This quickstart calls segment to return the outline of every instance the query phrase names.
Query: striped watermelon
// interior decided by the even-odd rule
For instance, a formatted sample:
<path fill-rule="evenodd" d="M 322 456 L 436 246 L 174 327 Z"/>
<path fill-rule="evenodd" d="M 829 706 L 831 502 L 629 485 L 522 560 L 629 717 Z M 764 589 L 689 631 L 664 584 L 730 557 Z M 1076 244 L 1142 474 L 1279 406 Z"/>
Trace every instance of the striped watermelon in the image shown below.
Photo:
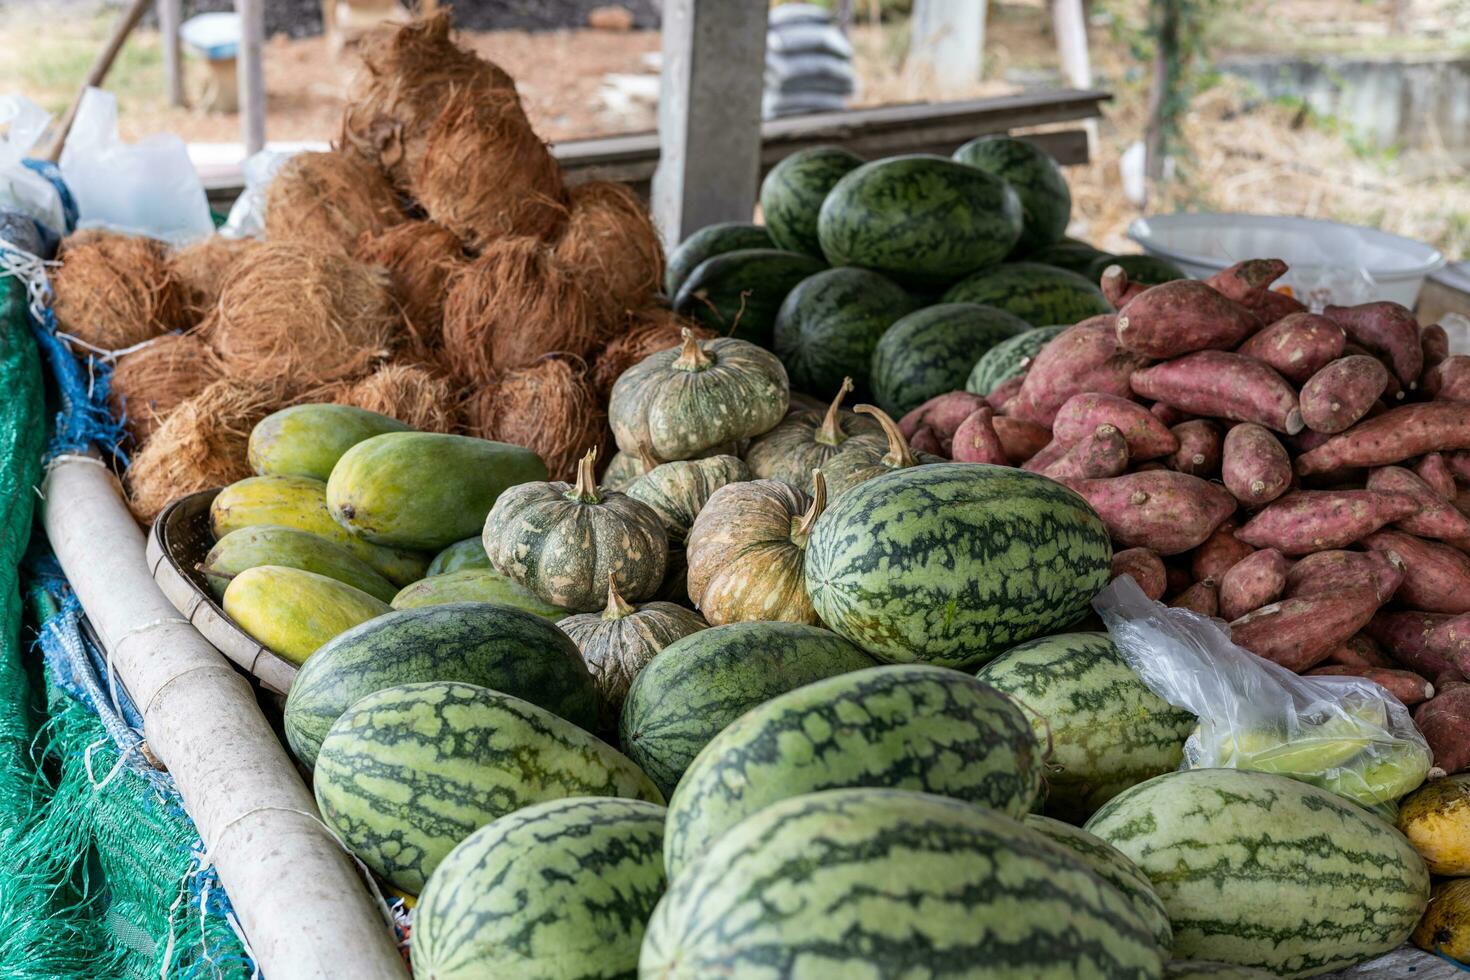
<path fill-rule="evenodd" d="M 620 718 L 620 744 L 666 794 L 672 792 L 692 760 L 715 735 L 749 709 L 790 690 L 835 675 L 875 666 L 877 662 L 843 638 L 815 626 L 778 622 L 745 622 L 712 627 L 674 642 L 653 658 L 634 679 Z"/>
<path fill-rule="evenodd" d="M 1067 626 L 1087 613 L 1091 598 L 1108 582 L 1112 548 L 1102 521 L 1080 497 L 1056 482 L 1026 471 L 983 464 L 942 463 L 899 470 L 859 484 L 838 497 L 818 520 L 808 544 L 805 573 L 808 592 L 822 621 L 883 661 L 921 661 L 972 670 L 1020 641 Z"/>
<path fill-rule="evenodd" d="M 1066 270 L 1033 262 L 1009 262 L 976 273 L 952 286 L 944 295 L 944 302 L 975 303 L 1004 309 L 1033 325 L 1074 324 L 1094 315 L 1114 312 L 1094 280 Z"/>
<path fill-rule="evenodd" d="M 1178 960 L 1165 963 L 1164 980 L 1271 980 L 1273 974 L 1250 967 L 1208 961 L 1192 960 Z"/>
<path fill-rule="evenodd" d="M 815 274 L 797 285 L 787 297 L 777 315 L 774 328 L 774 350 L 784 363 L 793 388 L 825 399 L 836 395 L 845 377 L 851 377 L 860 393 L 868 391 L 868 374 L 873 352 L 887 328 L 914 308 L 913 301 L 906 291 L 876 272 L 844 266 Z"/>
<path fill-rule="evenodd" d="M 1045 345 L 1068 327 L 1064 325 L 1036 327 L 1002 341 L 983 354 L 976 362 L 965 384 L 965 390 L 975 394 L 988 395 L 1004 381 L 1024 374 L 1030 362 Z"/>
<path fill-rule="evenodd" d="M 461 540 L 447 547 L 438 553 L 431 562 L 424 577 L 431 577 L 468 568 L 491 569 L 480 535 Z"/>
<path fill-rule="evenodd" d="M 487 688 L 453 682 L 432 682 L 387 688 L 357 701 L 336 721 L 321 744 L 314 775 L 315 796 L 323 819 L 356 856 L 396 887 L 416 894 L 442 859 L 475 830 L 501 816 L 542 801 L 573 796 L 618 796 L 663 803 L 662 794 L 630 760 L 592 735 L 529 702 Z"/>
<path fill-rule="evenodd" d="M 939 156 L 914 155 L 893 157 L 865 164 L 845 175 L 832 189 L 822 206 L 817 227 L 823 253 L 832 265 L 855 265 L 877 270 L 904 284 L 919 288 L 941 286 L 1004 258 L 1019 239 L 1022 221 L 1020 201 L 1003 179 Z"/>
<path fill-rule="evenodd" d="M 833 790 L 786 799 L 741 822 L 672 883 L 647 927 L 638 972 L 644 980 L 708 980 L 715 977 L 910 978 L 931 977 L 1100 978 L 1160 978 L 1163 954 L 1125 897 L 1050 841 L 1001 813 L 949 798 L 897 790 L 862 788 Z"/>
<path fill-rule="evenodd" d="M 1123 268 L 1129 281 L 1150 285 L 1187 278 L 1187 274 L 1179 267 L 1166 259 L 1142 254 L 1124 255 L 1101 255 L 1090 265 L 1084 273 L 1091 281 L 1098 282 L 1106 268 L 1116 264 Z"/>
<path fill-rule="evenodd" d="M 838 180 L 863 163 L 863 159 L 838 146 L 820 146 L 801 150 L 781 160 L 768 172 L 761 185 L 759 197 L 763 219 L 771 238 L 779 248 L 821 257 L 822 252 L 817 229 L 819 212 L 826 197 Z"/>
<path fill-rule="evenodd" d="M 1194 715 L 1173 707 L 1151 691 L 1121 658 L 1107 633 L 1081 632 L 1049 636 L 1020 645 L 985 665 L 976 676 L 1017 700 L 1028 713 L 1040 739 L 1050 746 L 1046 813 L 1078 823 L 1122 790 L 1180 766 L 1184 743 L 1195 723 Z"/>
<path fill-rule="evenodd" d="M 1002 179 L 1017 193 L 1023 209 L 1023 228 L 1016 250 L 1027 253 L 1055 245 L 1064 237 L 1070 218 L 1072 201 L 1069 188 L 1060 168 L 1052 157 L 1032 143 L 1002 135 L 990 135 L 976 138 L 958 148 L 952 156 L 956 161 L 975 167 Z"/>
<path fill-rule="evenodd" d="M 661 854 L 665 809 L 647 801 L 576 796 L 533 805 L 499 818 L 471 834 L 445 858 L 431 876 L 414 910 L 411 952 L 415 975 L 425 980 L 479 980 L 495 976 L 523 980 L 598 980 L 635 975 L 644 928 L 666 886 Z"/>
<path fill-rule="evenodd" d="M 669 803 L 668 830 L 664 843 L 664 864 L 671 880 L 740 821 L 778 801 L 821 790 L 865 786 L 921 791 L 973 802 L 1019 818 L 1029 810 L 1041 791 L 1042 751 L 1021 710 L 1005 696 L 960 672 L 923 665 L 900 665 L 856 671 L 806 685 L 753 708 L 717 735 L 690 765 Z"/>
<path fill-rule="evenodd" d="M 1096 260 L 1109 254 L 1087 243 L 1074 239 L 1064 237 L 1060 242 L 1029 254 L 1026 260 L 1053 266 L 1085 275 Z"/>
<path fill-rule="evenodd" d="M 675 311 L 688 316 L 719 335 L 738 338 L 769 348 L 776 315 L 787 295 L 801 281 L 827 267 L 821 260 L 804 254 L 775 249 L 745 249 L 716 255 L 697 266 L 684 281 L 673 301 Z"/>
<path fill-rule="evenodd" d="M 430 681 L 457 681 L 486 687 L 527 700 L 587 730 L 597 724 L 597 698 L 594 682 L 574 642 L 545 618 L 505 606 L 483 603 L 453 603 L 398 611 L 376 618 L 336 637 L 311 656 L 294 679 L 284 709 L 284 728 L 288 743 L 302 764 L 313 766 L 322 740 L 336 720 L 356 701 L 383 688 Z"/>
<path fill-rule="evenodd" d="M 1409 842 L 1389 824 L 1330 792 L 1278 775 L 1234 769 L 1200 769 L 1167 773 L 1121 793 L 1095 814 L 1085 828 L 1118 848 L 1148 875 L 1171 917 L 1175 955 L 1257 967 L 1280 976 L 1310 976 L 1350 966 L 1391 950 L 1407 939 L 1429 901 L 1429 876 L 1424 864 Z"/>
<path fill-rule="evenodd" d="M 733 251 L 751 249 L 773 249 L 777 247 L 766 228 L 751 223 L 725 222 L 709 225 L 693 233 L 675 248 L 667 259 L 664 286 L 666 295 L 670 298 L 676 296 L 685 279 L 702 263 L 713 256 Z"/>
<path fill-rule="evenodd" d="M 976 361 L 998 343 L 1029 331 L 1031 325 L 1003 310 L 966 303 L 947 303 L 921 309 L 898 320 L 884 333 L 874 349 L 869 372 L 870 385 L 878 405 L 894 417 L 899 417 L 936 395 L 962 388 Z"/>

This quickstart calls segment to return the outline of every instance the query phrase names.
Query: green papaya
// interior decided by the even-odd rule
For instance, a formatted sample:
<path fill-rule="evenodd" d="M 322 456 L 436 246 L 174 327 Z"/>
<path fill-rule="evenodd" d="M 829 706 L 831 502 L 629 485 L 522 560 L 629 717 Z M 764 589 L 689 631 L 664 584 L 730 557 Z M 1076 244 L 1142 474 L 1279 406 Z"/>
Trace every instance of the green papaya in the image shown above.
<path fill-rule="evenodd" d="M 368 620 L 392 611 L 391 606 L 368 594 L 329 577 L 300 569 L 268 565 L 246 569 L 231 581 L 224 594 L 224 610 L 245 632 L 283 658 L 299 666 L 322 645 L 337 635 Z"/>
<path fill-rule="evenodd" d="M 399 589 L 344 546 L 315 534 L 294 528 L 274 525 L 261 525 L 241 528 L 227 534 L 216 543 L 199 567 L 216 598 L 222 598 L 229 583 L 235 576 L 250 568 L 265 565 L 286 566 L 320 574 L 352 586 L 382 601 L 391 601 Z"/>
<path fill-rule="evenodd" d="M 426 573 L 427 578 L 467 568 L 492 568 L 480 536 L 476 535 L 455 543 L 440 551 L 431 562 Z"/>
<path fill-rule="evenodd" d="M 498 572 L 487 568 L 462 568 L 458 570 L 428 577 L 405 587 L 391 600 L 394 609 L 405 609 L 459 602 L 485 602 L 509 606 L 555 621 L 570 615 L 568 610 L 547 604 L 524 587 Z"/>
<path fill-rule="evenodd" d="M 411 431 L 411 427 L 388 416 L 351 406 L 331 404 L 304 404 L 286 408 L 269 415 L 254 427 L 249 438 L 247 454 L 250 467 L 257 475 L 292 475 L 309 477 L 325 481 L 339 458 L 352 446 L 370 437 L 390 432 Z"/>
<path fill-rule="evenodd" d="M 332 518 L 354 534 L 374 543 L 419 550 L 437 550 L 481 532 L 492 505 L 505 489 L 522 483 L 546 481 L 549 475 L 543 460 L 531 450 L 503 443 L 463 436 L 416 432 L 399 432 L 374 436 L 355 445 L 341 457 L 327 482 L 327 501 Z"/>

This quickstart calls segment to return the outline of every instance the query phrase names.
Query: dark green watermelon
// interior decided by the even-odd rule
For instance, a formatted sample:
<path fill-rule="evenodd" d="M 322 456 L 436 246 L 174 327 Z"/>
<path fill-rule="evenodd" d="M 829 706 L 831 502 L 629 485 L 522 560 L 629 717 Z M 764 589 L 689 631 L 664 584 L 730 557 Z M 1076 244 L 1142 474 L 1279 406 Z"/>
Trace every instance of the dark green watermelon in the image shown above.
<path fill-rule="evenodd" d="M 1043 327 L 1036 327 L 1002 341 L 983 354 L 975 364 L 965 385 L 965 390 L 975 394 L 988 395 L 1003 382 L 1024 373 L 1028 364 L 1047 343 L 1069 327 L 1067 324 Z"/>
<path fill-rule="evenodd" d="M 1123 268 L 1129 281 L 1150 285 L 1155 285 L 1165 282 L 1188 278 L 1187 274 L 1175 264 L 1163 258 L 1141 254 L 1124 255 L 1103 255 L 1090 264 L 1085 274 L 1094 282 L 1098 282 L 1106 268 L 1115 264 Z"/>
<path fill-rule="evenodd" d="M 822 207 L 818 225 L 822 251 L 832 265 L 855 265 L 877 270 L 906 285 L 921 288 L 942 285 L 1005 258 L 1019 238 L 1023 214 L 1018 196 L 1003 180 L 978 169 L 935 155 L 910 155 L 867 163 L 846 175 L 832 189 Z"/>
<path fill-rule="evenodd" d="M 881 408 L 896 419 L 936 395 L 963 388 L 977 360 L 996 344 L 1032 329 L 1029 323 L 1001 309 L 970 303 L 947 303 L 921 309 L 898 320 L 886 331 L 874 349 L 869 375 L 873 396 Z"/>
<path fill-rule="evenodd" d="M 1003 135 L 981 136 L 961 146 L 953 155 L 954 160 L 977 168 L 1002 179 L 1012 187 L 1020 199 L 1023 211 L 1023 227 L 1017 248 L 1023 253 L 1055 245 L 1063 238 L 1070 219 L 1071 197 L 1069 188 L 1060 168 L 1052 157 L 1031 143 Z"/>
<path fill-rule="evenodd" d="M 817 228 L 819 211 L 828 193 L 841 178 L 863 164 L 863 159 L 840 147 L 822 146 L 799 151 L 778 162 L 766 176 L 760 188 L 760 203 L 766 228 L 777 247 L 821 257 L 822 253 Z"/>
<path fill-rule="evenodd" d="M 693 233 L 678 246 L 667 259 L 664 286 L 667 297 L 674 297 L 690 273 L 706 260 L 718 254 L 745 249 L 766 249 L 776 247 L 766 228 L 750 223 L 726 222 L 707 226 Z"/>
<path fill-rule="evenodd" d="M 946 303 L 976 303 L 1006 310 L 1035 326 L 1076 323 L 1095 315 L 1113 312 L 1112 308 L 1094 282 L 1081 275 L 1055 267 L 1033 262 L 1009 262 L 976 273 L 951 287 L 943 296 Z"/>
<path fill-rule="evenodd" d="M 898 319 L 916 308 L 908 292 L 876 272 L 850 266 L 823 271 L 802 281 L 787 297 L 776 317 L 773 348 L 785 366 L 793 389 L 825 399 L 835 396 L 845 376 L 852 378 L 860 397 L 868 390 L 868 374 L 873 351 L 884 332 Z"/>
<path fill-rule="evenodd" d="M 1093 263 L 1109 254 L 1084 242 L 1069 238 L 1065 238 L 1059 242 L 1028 254 L 1025 260 L 1053 266 L 1080 274 L 1087 275 Z"/>
<path fill-rule="evenodd" d="M 704 261 L 687 277 L 674 300 L 674 309 L 720 335 L 738 338 L 769 348 L 776 315 L 783 301 L 799 282 L 827 268 L 821 260 L 804 254 L 775 249 L 745 249 L 720 254 Z"/>

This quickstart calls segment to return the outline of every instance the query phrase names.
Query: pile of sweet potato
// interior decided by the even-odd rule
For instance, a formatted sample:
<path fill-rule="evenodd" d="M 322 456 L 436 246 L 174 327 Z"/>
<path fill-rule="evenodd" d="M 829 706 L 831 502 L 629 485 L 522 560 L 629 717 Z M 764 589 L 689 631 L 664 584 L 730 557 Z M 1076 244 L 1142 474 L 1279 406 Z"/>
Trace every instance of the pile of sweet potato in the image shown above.
<path fill-rule="evenodd" d="M 1109 269 L 1102 286 L 1118 313 L 1093 317 L 1059 334 L 1015 377 L 984 397 L 962 391 L 941 395 L 907 415 L 900 425 L 916 447 L 966 461 L 1020 466 L 1065 483 L 1088 500 L 1108 527 L 1115 545 L 1114 575 L 1130 574 L 1149 596 L 1227 620 L 1237 644 L 1302 674 L 1353 674 L 1374 679 L 1408 705 L 1446 773 L 1470 768 L 1470 387 L 1470 357 L 1449 354 L 1447 333 L 1437 325 L 1421 328 L 1409 310 L 1389 301 L 1328 308 L 1319 316 L 1273 285 L 1287 269 L 1278 259 L 1244 261 L 1204 281 L 1183 280 L 1149 287 L 1127 281 L 1120 267 Z"/>

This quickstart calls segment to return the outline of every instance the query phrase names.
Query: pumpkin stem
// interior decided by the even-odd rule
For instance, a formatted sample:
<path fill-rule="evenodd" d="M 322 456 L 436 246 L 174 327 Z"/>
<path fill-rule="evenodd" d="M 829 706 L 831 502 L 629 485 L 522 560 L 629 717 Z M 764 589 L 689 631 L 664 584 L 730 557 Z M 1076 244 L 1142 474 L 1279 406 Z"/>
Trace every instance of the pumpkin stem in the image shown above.
<path fill-rule="evenodd" d="M 636 608 L 624 600 L 617 590 L 613 574 L 609 572 L 608 585 L 608 603 L 602 615 L 602 620 L 615 621 L 620 620 L 636 612 Z"/>
<path fill-rule="evenodd" d="M 825 509 L 827 502 L 827 491 L 825 477 L 819 469 L 813 469 L 814 490 L 810 507 L 795 523 L 791 536 L 794 543 L 804 548 L 811 534 L 817 520 Z"/>
<path fill-rule="evenodd" d="M 879 423 L 888 439 L 889 452 L 881 459 L 883 465 L 896 469 L 906 468 L 918 465 L 918 460 L 913 454 L 906 440 L 898 426 L 891 417 L 877 407 L 869 405 L 857 405 L 854 410 L 859 413 L 870 415 Z"/>
<path fill-rule="evenodd" d="M 639 446 L 637 453 L 638 460 L 643 468 L 643 473 L 646 474 L 660 464 L 647 446 Z"/>
<path fill-rule="evenodd" d="M 821 444 L 835 446 L 844 441 L 846 437 L 839 424 L 841 403 L 853 389 L 853 383 L 851 377 L 845 377 L 836 396 L 831 403 L 815 436 L 815 441 Z"/>
<path fill-rule="evenodd" d="M 593 447 L 582 457 L 578 464 L 576 484 L 566 496 L 584 503 L 593 504 L 601 503 L 603 499 L 599 493 L 595 473 L 595 463 L 597 456 L 597 448 Z"/>
<path fill-rule="evenodd" d="M 698 340 L 690 329 L 686 327 L 681 330 L 682 344 L 679 355 L 672 363 L 673 369 L 694 372 L 699 372 L 707 369 L 713 364 L 713 360 L 703 351 Z"/>

